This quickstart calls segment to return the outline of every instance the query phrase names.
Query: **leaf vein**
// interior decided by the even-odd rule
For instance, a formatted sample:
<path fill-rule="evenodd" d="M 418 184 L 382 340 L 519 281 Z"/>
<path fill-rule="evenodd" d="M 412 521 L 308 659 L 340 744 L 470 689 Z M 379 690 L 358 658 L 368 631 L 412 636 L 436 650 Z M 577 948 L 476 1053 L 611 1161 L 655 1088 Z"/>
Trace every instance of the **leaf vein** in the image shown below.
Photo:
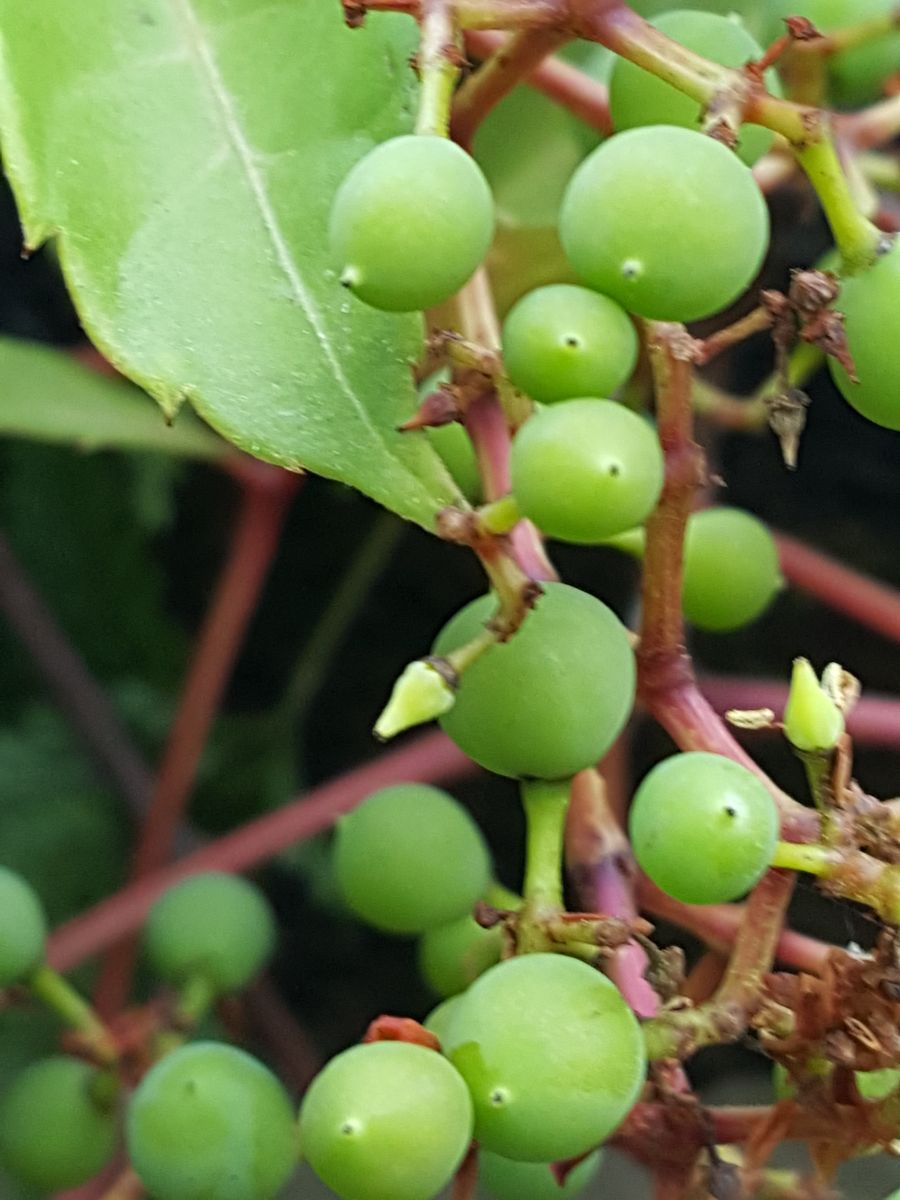
<path fill-rule="evenodd" d="M 192 0 L 171 0 L 179 17 L 188 43 L 207 83 L 228 140 L 243 170 L 263 227 L 272 247 L 276 261 L 290 287 L 292 297 L 305 314 L 340 387 L 364 423 L 396 461 L 400 462 L 353 389 L 335 352 L 321 313 L 297 268 L 288 242 L 267 193 L 265 183 L 259 168 L 259 155 L 247 138 L 233 99 L 220 70 L 202 22 L 197 13 Z"/>

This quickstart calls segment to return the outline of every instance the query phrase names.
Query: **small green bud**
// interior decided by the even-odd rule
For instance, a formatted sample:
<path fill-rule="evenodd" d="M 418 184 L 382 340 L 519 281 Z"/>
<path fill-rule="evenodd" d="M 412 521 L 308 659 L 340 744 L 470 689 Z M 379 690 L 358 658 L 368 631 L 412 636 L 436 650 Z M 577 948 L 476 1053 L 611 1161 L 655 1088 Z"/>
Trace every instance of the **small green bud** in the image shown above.
<path fill-rule="evenodd" d="M 784 715 L 784 728 L 787 738 L 796 749 L 809 752 L 833 750 L 844 729 L 844 716 L 834 701 L 822 688 L 809 661 L 803 657 L 794 660 L 790 691 Z"/>
<path fill-rule="evenodd" d="M 407 729 L 432 720 L 446 713 L 453 707 L 456 697 L 455 690 L 436 666 L 425 660 L 417 660 L 407 666 L 395 683 L 390 697 L 374 727 L 374 733 L 380 740 L 387 740 Z"/>

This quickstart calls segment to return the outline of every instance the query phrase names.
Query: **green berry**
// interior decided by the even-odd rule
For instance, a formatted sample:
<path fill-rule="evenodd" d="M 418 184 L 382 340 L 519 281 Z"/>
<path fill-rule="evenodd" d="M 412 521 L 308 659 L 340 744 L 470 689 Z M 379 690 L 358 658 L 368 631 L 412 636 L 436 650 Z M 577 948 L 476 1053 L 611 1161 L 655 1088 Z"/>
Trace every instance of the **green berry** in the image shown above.
<path fill-rule="evenodd" d="M 196 1042 L 182 1047 L 165 1056 L 145 1075 L 132 1096 L 126 1121 L 126 1141 L 131 1164 L 148 1191 L 159 1200 L 272 1200 L 290 1174 L 297 1159 L 297 1138 L 292 1106 L 279 1081 L 256 1059 L 234 1047 L 210 1042 Z"/>
<path fill-rule="evenodd" d="M 527 294 L 514 305 L 505 319 L 502 338 L 504 363 L 511 382 L 538 402 L 547 403 L 587 396 L 609 397 L 629 378 L 637 361 L 638 341 L 634 325 L 619 304 L 605 296 L 575 285 L 557 284 L 537 289 Z"/>
<path fill-rule="evenodd" d="M 738 628 L 758 618 L 767 609 L 782 585 L 777 547 L 767 526 L 750 514 L 736 508 L 716 507 L 693 514 L 688 521 L 684 549 L 683 572 L 683 609 L 686 619 L 702 630 L 724 632 Z"/>
<path fill-rule="evenodd" d="M 610 609 L 589 594 L 560 583 L 548 583 L 518 630 L 505 643 L 493 645 L 464 670 L 455 706 L 441 718 L 441 725 L 465 753 L 492 772 L 516 778 L 566 778 L 597 762 L 617 737 L 632 710 L 635 685 L 634 656 L 625 629 Z M 477 636 L 497 609 L 493 595 L 476 600 L 457 613 L 438 635 L 432 651 L 439 656 L 460 648 Z"/>
<path fill-rule="evenodd" d="M 624 58 L 617 58 L 610 80 L 610 111 L 617 131 L 650 125 L 675 125 L 694 130 L 699 130 L 703 115 L 702 105 L 660 78 Z M 659 16 L 651 23 L 659 30 L 683 46 L 722 66 L 740 68 L 763 55 L 762 48 L 746 29 L 739 16 L 733 13 L 725 15 L 692 9 L 678 9 Z M 770 148 L 774 135 L 762 126 L 746 124 L 740 130 L 737 153 L 750 166 Z M 780 88 L 775 70 L 766 72 L 766 89 L 779 96 Z"/>
<path fill-rule="evenodd" d="M 660 124 L 625 131 L 602 143 L 579 167 L 569 184 L 560 214 L 560 238 L 569 261 L 584 283 L 616 300 L 626 310 L 655 320 L 690 321 L 714 314 L 729 305 L 751 284 L 760 267 L 768 245 L 769 221 L 764 199 L 747 167 L 722 144 L 698 132 Z"/>
<path fill-rule="evenodd" d="M 432 1050 L 402 1042 L 376 1042 L 351 1048 L 330 1061 L 308 1089 L 300 1111 L 301 1152 L 321 1180 L 343 1200 L 430 1200 L 449 1182 L 468 1149 L 472 1131 L 472 1104 L 462 1079 L 441 1055 Z"/>
<path fill-rule="evenodd" d="M 744 766 L 722 756 L 703 752 L 687 752 L 665 759 L 651 770 L 636 792 L 629 816 L 630 838 L 638 865 L 662 891 L 680 901 L 693 904 L 714 904 L 736 900 L 757 882 L 771 862 L 779 830 L 779 817 L 773 798 L 761 781 Z"/>
<path fill-rule="evenodd" d="M 117 1124 L 115 1111 L 99 1097 L 104 1083 L 99 1071 L 78 1059 L 58 1056 L 35 1062 L 17 1077 L 0 1102 L 0 1163 L 20 1183 L 39 1192 L 49 1193 L 76 1187 L 90 1179 L 113 1157 L 117 1142 Z"/>
<path fill-rule="evenodd" d="M 553 405 L 531 416 L 514 437 L 511 459 L 512 490 L 520 510 L 547 535 L 576 543 L 595 544 L 644 522 L 655 507 L 662 490 L 664 474 L 663 454 L 654 428 L 648 421 L 613 401 L 597 399 L 572 399 Z"/>
<path fill-rule="evenodd" d="M 271 956 L 276 940 L 275 920 L 267 900 L 259 889 L 241 877 L 222 873 L 207 873 L 189 877 L 166 891 L 151 909 L 144 932 L 144 939 L 147 956 L 157 974 L 168 982 L 178 985 L 200 975 L 219 994 L 236 990 L 246 985 L 259 971 Z"/>
<path fill-rule="evenodd" d="M 897 313 L 900 309 L 900 240 L 872 266 L 842 281 L 841 292 L 835 307 L 845 314 L 845 331 L 858 382 L 852 382 L 844 368 L 832 358 L 828 360 L 832 375 L 838 387 L 850 405 L 865 418 L 888 429 L 900 430 L 900 340 L 893 333 Z"/>
<path fill-rule="evenodd" d="M 602 1157 L 601 1150 L 591 1153 L 569 1170 L 562 1185 L 558 1182 L 550 1163 L 522 1162 L 500 1156 L 486 1149 L 479 1152 L 479 1181 L 495 1200 L 571 1200 L 582 1193 L 596 1176 Z"/>
<path fill-rule="evenodd" d="M 356 164 L 339 188 L 332 206 L 329 233 L 333 256 L 340 267 L 341 281 L 366 303 L 389 311 L 412 311 L 433 307 L 448 299 L 470 278 L 490 247 L 494 224 L 493 203 L 489 187 L 477 163 L 456 144 L 440 136 L 404 135 L 380 144 Z"/>
<path fill-rule="evenodd" d="M 340 889 L 349 907 L 365 921 L 384 931 L 402 934 L 419 933 L 469 914 L 489 882 L 491 866 L 490 856 L 482 834 L 466 810 L 447 793 L 422 783 L 396 784 L 373 793 L 338 823 L 335 853 L 335 870 Z"/>
<path fill-rule="evenodd" d="M 419 940 L 418 963 L 421 976 L 438 995 L 451 996 L 464 991 L 481 974 L 500 959 L 503 943 L 503 935 L 500 927 L 485 929 L 468 914 L 455 921 L 426 931 Z"/>
<path fill-rule="evenodd" d="M 617 1128 L 633 1106 L 643 1083 L 646 1063 L 644 1040 L 636 1018 L 612 982 L 591 966 L 560 954 L 530 953 L 502 962 L 481 976 L 464 994 L 449 1026 L 444 1051 L 464 1078 L 472 1096 L 475 1113 L 475 1137 L 483 1148 L 518 1161 L 545 1163 L 577 1156 L 595 1148 Z"/>
<path fill-rule="evenodd" d="M 0 988 L 23 980 L 44 959 L 46 934 L 46 920 L 42 905 L 31 886 L 19 875 L 0 866 Z"/>
<path fill-rule="evenodd" d="M 448 1037 L 450 1026 L 455 1014 L 458 1010 L 461 999 L 461 994 L 451 996 L 436 1006 L 426 1017 L 423 1023 L 424 1027 L 437 1036 L 442 1045 Z"/>

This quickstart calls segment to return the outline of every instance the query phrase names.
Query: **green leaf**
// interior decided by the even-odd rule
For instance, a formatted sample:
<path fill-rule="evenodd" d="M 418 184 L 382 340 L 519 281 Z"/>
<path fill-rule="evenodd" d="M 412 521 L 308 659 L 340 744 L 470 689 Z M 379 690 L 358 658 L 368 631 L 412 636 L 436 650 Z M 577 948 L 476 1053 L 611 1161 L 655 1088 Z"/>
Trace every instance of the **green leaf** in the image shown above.
<path fill-rule="evenodd" d="M 109 359 L 174 413 L 186 397 L 219 433 L 254 455 L 294 469 L 304 467 L 354 486 L 406 517 L 432 528 L 435 511 L 459 499 L 451 480 L 423 436 L 394 432 L 415 404 L 408 363 L 419 354 L 423 326 L 419 316 L 376 313 L 343 292 L 328 257 L 326 229 L 331 196 L 349 167 L 376 142 L 410 128 L 412 21 L 384 14 L 356 32 L 344 28 L 338 0 L 56 0 L 48 6 L 0 0 L 0 137 L 29 245 L 57 234 L 61 263 L 84 325 Z"/>
<path fill-rule="evenodd" d="M 158 407 L 134 387 L 122 381 L 106 378 L 75 363 L 63 352 L 35 343 L 0 337 L 0 434 L 42 441 L 68 443 L 84 450 L 115 449 L 165 452 L 174 455 L 205 459 L 219 458 L 230 448 L 188 411 L 171 424 L 167 424 Z"/>

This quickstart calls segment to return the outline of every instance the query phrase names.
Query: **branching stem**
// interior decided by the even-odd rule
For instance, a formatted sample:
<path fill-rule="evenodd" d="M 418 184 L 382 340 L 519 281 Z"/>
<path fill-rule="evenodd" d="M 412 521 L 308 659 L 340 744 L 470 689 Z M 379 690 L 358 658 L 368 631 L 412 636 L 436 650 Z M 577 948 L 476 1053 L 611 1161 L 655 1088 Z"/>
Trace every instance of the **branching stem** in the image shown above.
<path fill-rule="evenodd" d="M 794 886 L 793 873 L 769 871 L 755 887 L 745 908 L 743 921 L 722 984 L 710 1001 L 694 1009 L 665 1012 L 643 1025 L 650 1059 L 688 1056 L 704 1045 L 734 1041 L 743 1033 L 761 998 L 764 976 L 771 970 L 777 950 L 779 936 Z"/>

